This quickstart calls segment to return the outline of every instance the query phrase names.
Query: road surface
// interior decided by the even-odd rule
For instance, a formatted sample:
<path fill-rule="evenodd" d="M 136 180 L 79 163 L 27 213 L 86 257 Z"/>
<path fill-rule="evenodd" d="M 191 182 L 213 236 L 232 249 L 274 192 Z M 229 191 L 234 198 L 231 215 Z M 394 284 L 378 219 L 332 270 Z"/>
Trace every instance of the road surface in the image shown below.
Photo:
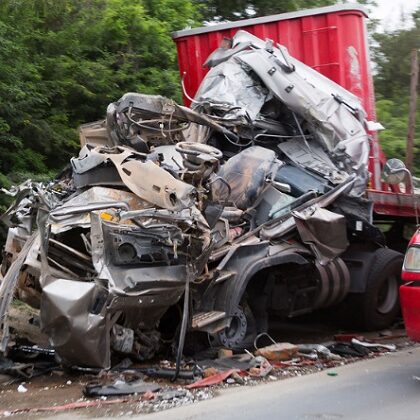
<path fill-rule="evenodd" d="M 166 419 L 164 420 L 197 419 L 215 420 L 226 419 L 232 420 L 239 419 L 318 419 L 329 420 L 344 419 L 383 420 L 387 419 L 398 420 L 420 420 L 420 380 L 415 380 L 416 375 L 420 378 L 420 348 L 413 348 L 370 360 L 348 365 L 314 374 L 253 387 L 228 389 L 216 398 L 191 405 L 181 407 L 158 413 L 136 416 L 135 419 L 149 420 Z M 327 372 L 336 372 L 338 376 L 329 376 Z"/>

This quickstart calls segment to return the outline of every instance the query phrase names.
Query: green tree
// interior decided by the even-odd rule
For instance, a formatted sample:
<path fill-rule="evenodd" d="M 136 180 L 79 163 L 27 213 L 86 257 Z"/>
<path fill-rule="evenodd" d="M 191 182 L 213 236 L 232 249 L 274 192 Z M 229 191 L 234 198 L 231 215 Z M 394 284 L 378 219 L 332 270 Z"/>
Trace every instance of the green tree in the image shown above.
<path fill-rule="evenodd" d="M 108 103 L 117 99 L 126 91 L 140 91 L 146 93 L 158 93 L 179 99 L 180 93 L 175 46 L 170 35 L 171 31 L 199 23 L 197 7 L 191 0 L 2 0 L 0 4 L 0 184 L 4 175 L 15 181 L 23 173 L 44 173 L 49 170 L 61 168 L 78 149 L 77 127 L 81 123 L 103 117 Z"/>
<path fill-rule="evenodd" d="M 195 0 L 200 6 L 205 20 L 210 21 L 223 21 L 227 20 L 231 21 L 253 17 L 265 16 L 275 14 L 288 12 L 317 7 L 332 5 L 339 3 L 346 3 L 346 0 L 279 0 L 275 1 L 271 0 L 207 0 L 209 1 Z M 369 6 L 374 5 L 375 2 L 371 0 L 360 0 L 357 2 Z"/>
<path fill-rule="evenodd" d="M 382 33 L 377 33 L 373 36 L 376 43 L 373 48 L 377 74 L 375 78 L 375 89 L 385 98 L 391 98 L 405 96 L 409 93 L 411 67 L 410 62 L 410 54 L 412 49 L 420 49 L 420 7 L 412 14 L 414 26 L 409 29 L 400 29 L 393 31 L 389 31 Z"/>
<path fill-rule="evenodd" d="M 218 21 L 231 20 L 231 21 L 253 17 L 256 17 L 299 10 L 299 9 L 336 4 L 337 0 L 280 0 L 276 1 L 268 0 L 210 0 L 208 1 L 198 1 L 205 19 L 209 21 Z"/>
<path fill-rule="evenodd" d="M 379 136 L 382 148 L 388 157 L 396 157 L 404 160 L 406 151 L 406 141 L 408 125 L 408 112 L 411 68 L 411 49 L 420 49 L 420 6 L 413 14 L 413 26 L 408 29 L 401 29 L 374 34 L 375 45 L 373 49 L 376 66 L 375 85 L 377 100 L 377 108 L 378 120 L 385 126 L 386 130 L 382 131 Z M 420 125 L 417 124 L 415 136 L 414 163 L 414 171 L 416 175 L 420 176 Z M 420 109 L 417 109 L 416 121 L 420 122 Z"/>

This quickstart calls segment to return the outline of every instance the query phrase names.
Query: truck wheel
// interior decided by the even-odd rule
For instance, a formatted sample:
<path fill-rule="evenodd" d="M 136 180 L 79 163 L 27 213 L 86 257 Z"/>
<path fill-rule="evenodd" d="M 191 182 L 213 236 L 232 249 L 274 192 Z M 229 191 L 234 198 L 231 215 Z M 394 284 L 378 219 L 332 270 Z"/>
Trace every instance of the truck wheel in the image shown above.
<path fill-rule="evenodd" d="M 382 248 L 376 251 L 376 257 L 369 273 L 366 290 L 364 294 L 354 296 L 353 314 L 358 318 L 360 326 L 367 330 L 374 330 L 386 328 L 394 322 L 399 312 L 399 287 L 401 280 L 401 269 L 403 262 L 403 256 L 393 251 L 386 248 Z"/>
<path fill-rule="evenodd" d="M 257 330 L 255 318 L 249 306 L 246 302 L 242 302 L 233 313 L 230 326 L 221 331 L 217 334 L 216 341 L 219 344 L 224 347 L 237 350 L 251 347 L 257 334 Z"/>

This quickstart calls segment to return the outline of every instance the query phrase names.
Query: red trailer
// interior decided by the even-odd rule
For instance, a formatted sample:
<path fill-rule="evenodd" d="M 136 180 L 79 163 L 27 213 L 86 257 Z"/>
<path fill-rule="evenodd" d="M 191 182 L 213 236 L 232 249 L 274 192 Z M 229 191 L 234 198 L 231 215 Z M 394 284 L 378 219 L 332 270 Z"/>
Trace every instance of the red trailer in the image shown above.
<path fill-rule="evenodd" d="M 189 97 L 194 95 L 208 70 L 203 65 L 207 57 L 220 45 L 224 38 L 231 38 L 238 30 L 243 29 L 263 39 L 267 38 L 286 46 L 290 54 L 345 88 L 360 98 L 370 120 L 376 121 L 374 88 L 372 77 L 366 26 L 367 13 L 362 6 L 354 4 L 347 4 L 306 10 L 221 24 L 175 32 L 173 36 L 177 47 L 180 72 L 184 80 L 185 90 Z M 401 227 L 407 218 L 414 218 L 416 214 L 411 182 L 407 178 L 405 188 L 401 191 L 398 185 L 389 185 L 381 180 L 381 174 L 386 160 L 380 146 L 376 132 L 372 132 L 369 162 L 370 181 L 367 195 L 374 203 L 374 212 L 377 219 L 386 220 L 388 224 L 396 220 Z M 189 106 L 190 102 L 184 95 L 184 102 Z M 417 199 L 417 212 L 420 212 L 420 205 Z"/>

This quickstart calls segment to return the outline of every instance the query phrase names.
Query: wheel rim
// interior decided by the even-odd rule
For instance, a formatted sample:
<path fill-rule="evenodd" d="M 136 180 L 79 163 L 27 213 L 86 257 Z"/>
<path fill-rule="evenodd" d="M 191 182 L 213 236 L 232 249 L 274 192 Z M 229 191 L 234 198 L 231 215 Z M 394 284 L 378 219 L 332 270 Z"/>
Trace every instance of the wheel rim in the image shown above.
<path fill-rule="evenodd" d="M 382 314 L 386 314 L 390 312 L 394 308 L 395 304 L 398 299 L 398 281 L 396 275 L 392 276 L 388 276 L 382 284 L 378 291 L 377 300 L 377 311 Z"/>
<path fill-rule="evenodd" d="M 239 345 L 244 339 L 246 335 L 247 329 L 247 319 L 245 314 L 241 308 L 237 308 L 232 315 L 232 319 L 229 327 L 225 329 L 219 333 L 219 338 L 222 344 L 227 347 L 235 347 Z"/>

